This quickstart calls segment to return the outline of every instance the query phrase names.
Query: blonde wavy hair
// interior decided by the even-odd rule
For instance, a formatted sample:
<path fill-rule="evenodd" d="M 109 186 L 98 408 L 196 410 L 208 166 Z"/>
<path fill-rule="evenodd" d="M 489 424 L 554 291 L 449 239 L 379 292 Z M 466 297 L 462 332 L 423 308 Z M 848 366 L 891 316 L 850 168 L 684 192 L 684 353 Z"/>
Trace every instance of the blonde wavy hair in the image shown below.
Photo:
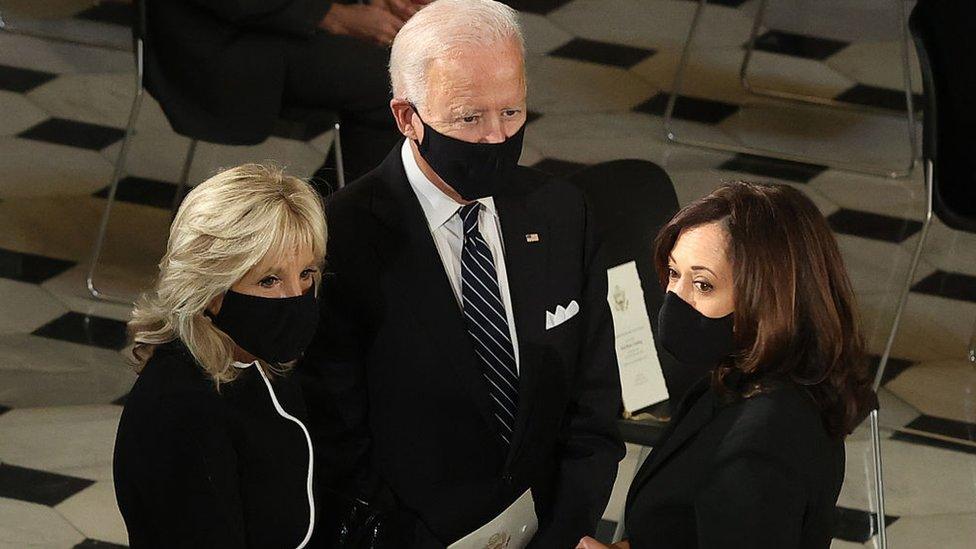
<path fill-rule="evenodd" d="M 184 343 L 199 364 L 213 379 L 216 385 L 234 380 L 238 372 L 233 366 L 234 341 L 217 328 L 204 313 L 207 306 L 230 288 L 269 254 L 286 255 L 296 250 L 310 250 L 321 268 L 315 272 L 314 286 L 317 293 L 326 249 L 327 229 L 321 199 L 316 191 L 304 180 L 285 174 L 280 167 L 255 164 L 246 164 L 217 173 L 188 193 L 171 226 L 167 249 L 159 265 L 159 273 L 155 286 L 139 298 L 128 323 L 129 343 L 125 355 L 137 372 L 141 371 L 157 346 L 178 339 Z"/>

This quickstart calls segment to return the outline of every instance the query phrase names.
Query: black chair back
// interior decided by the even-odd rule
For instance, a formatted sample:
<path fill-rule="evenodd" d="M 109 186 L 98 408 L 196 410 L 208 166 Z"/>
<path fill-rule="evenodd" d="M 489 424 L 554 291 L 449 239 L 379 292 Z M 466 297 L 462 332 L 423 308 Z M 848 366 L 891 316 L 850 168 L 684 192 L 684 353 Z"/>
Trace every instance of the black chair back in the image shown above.
<path fill-rule="evenodd" d="M 933 212 L 948 226 L 957 230 L 976 232 L 976 101 L 972 100 L 976 92 L 976 57 L 972 56 L 976 48 L 976 3 L 972 0 L 919 0 L 911 15 L 909 24 L 919 58 L 925 96 L 923 102 L 923 160 L 933 162 Z"/>
<path fill-rule="evenodd" d="M 658 232 L 678 210 L 678 201 L 672 182 L 664 170 L 651 162 L 630 159 L 612 161 L 594 165 L 577 172 L 568 178 L 585 193 L 601 246 L 598 259 L 606 269 L 635 260 L 644 291 L 645 303 L 653 329 L 657 328 L 657 314 L 664 297 L 653 263 L 653 243 Z"/>

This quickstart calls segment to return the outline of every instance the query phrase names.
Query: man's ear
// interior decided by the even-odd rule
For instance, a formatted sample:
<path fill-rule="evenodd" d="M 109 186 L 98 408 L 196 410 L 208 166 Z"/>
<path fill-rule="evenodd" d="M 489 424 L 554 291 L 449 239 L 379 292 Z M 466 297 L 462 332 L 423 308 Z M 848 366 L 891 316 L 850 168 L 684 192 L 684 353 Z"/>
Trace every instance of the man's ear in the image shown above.
<path fill-rule="evenodd" d="M 406 100 L 400 99 L 392 99 L 390 103 L 391 110 L 399 130 L 407 139 L 418 141 L 422 140 L 423 136 L 423 128 L 412 104 Z"/>

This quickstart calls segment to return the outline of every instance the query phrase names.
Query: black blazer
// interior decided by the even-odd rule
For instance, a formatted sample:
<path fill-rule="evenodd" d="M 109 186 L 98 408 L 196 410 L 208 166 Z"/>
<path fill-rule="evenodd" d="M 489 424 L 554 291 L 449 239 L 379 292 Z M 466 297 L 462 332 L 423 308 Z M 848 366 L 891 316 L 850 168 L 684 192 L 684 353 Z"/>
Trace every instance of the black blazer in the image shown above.
<path fill-rule="evenodd" d="M 660 548 L 827 548 L 830 544 L 835 505 L 844 477 L 845 457 L 843 441 L 828 437 L 815 402 L 801 386 L 784 381 L 769 392 L 728 404 L 718 397 L 706 378 L 698 383 L 681 403 L 667 432 L 636 475 L 628 495 L 625 516 L 627 536 L 633 549 Z"/>
<path fill-rule="evenodd" d="M 494 198 L 500 220 L 520 354 L 519 408 L 511 449 L 507 451 L 495 429 L 490 398 L 458 305 L 419 203 L 407 179 L 401 159 L 401 141 L 378 168 L 334 195 L 327 205 L 330 236 L 319 333 L 299 370 L 308 377 L 307 396 L 316 446 L 326 453 L 322 478 L 333 485 L 357 490 L 376 501 L 386 495 L 418 520 L 417 547 L 443 547 L 484 524 L 531 486 L 541 523 L 535 544 L 540 547 L 569 547 L 594 530 L 608 500 L 623 448 L 615 422 L 621 405 L 606 298 L 606 275 L 593 261 L 595 251 L 587 210 L 579 190 L 524 167 Z M 545 314 L 576 299 L 582 312 L 552 330 L 545 330 Z M 538 242 L 527 241 L 530 233 L 538 234 Z"/>
<path fill-rule="evenodd" d="M 180 342 L 158 346 L 128 396 L 118 429 L 114 459 L 114 475 L 117 500 L 134 549 L 186 547 L 213 548 L 295 548 L 309 531 L 310 511 L 307 488 L 310 457 L 307 438 L 300 426 L 278 414 L 263 379 L 253 365 L 242 372 L 235 381 L 221 385 L 220 393 Z M 305 411 L 298 383 L 291 377 L 270 377 L 275 394 L 285 412 L 304 421 Z"/>
<path fill-rule="evenodd" d="M 281 110 L 286 70 L 285 51 L 297 41 L 308 39 L 317 29 L 317 25 L 332 6 L 332 0 L 146 0 L 146 87 L 159 101 L 175 131 L 204 140 L 228 144 L 255 144 L 264 140 L 271 132 Z"/>

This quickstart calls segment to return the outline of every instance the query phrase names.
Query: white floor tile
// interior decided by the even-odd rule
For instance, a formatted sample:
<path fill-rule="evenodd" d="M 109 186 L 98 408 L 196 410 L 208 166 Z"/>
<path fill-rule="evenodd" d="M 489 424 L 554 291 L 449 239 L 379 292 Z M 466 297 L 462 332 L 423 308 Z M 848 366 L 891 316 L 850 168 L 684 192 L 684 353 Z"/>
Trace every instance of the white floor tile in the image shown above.
<path fill-rule="evenodd" d="M 548 16 L 555 24 L 577 36 L 590 39 L 639 47 L 662 49 L 678 49 L 684 45 L 696 5 L 692 2 L 661 0 L 576 0 L 555 11 Z M 751 20 L 741 11 L 720 6 L 710 5 L 706 9 L 699 26 L 695 47 L 708 47 L 739 46 L 747 41 L 751 27 Z"/>
<path fill-rule="evenodd" d="M 910 516 L 901 518 L 889 527 L 886 533 L 889 547 L 899 547 L 925 549 L 971 549 L 976 538 L 976 514 L 948 514 L 932 516 Z"/>
<path fill-rule="evenodd" d="M 890 41 L 864 42 L 854 42 L 824 62 L 842 74 L 859 83 L 896 90 L 904 90 L 904 67 L 901 41 Z M 916 52 L 913 43 L 909 48 L 909 64 L 914 93 L 922 93 L 922 81 Z"/>
<path fill-rule="evenodd" d="M 110 480 L 115 437 L 122 407 L 113 405 L 95 405 L 91 406 L 61 406 L 45 408 L 14 409 L 0 416 L 0 461 L 23 467 L 99 480 Z M 77 474 L 82 470 L 99 473 L 96 477 Z"/>
<path fill-rule="evenodd" d="M 84 536 L 73 527 L 55 510 L 46 506 L 9 499 L 0 498 L 0 547 L 11 548 L 39 547 L 50 548 L 69 548 L 84 540 Z"/>
<path fill-rule="evenodd" d="M 888 384 L 887 388 L 925 414 L 976 424 L 976 368 L 965 359 L 923 362 L 910 367 Z"/>
<path fill-rule="evenodd" d="M 63 75 L 30 91 L 27 97 L 55 117 L 121 128 L 125 128 L 128 122 L 136 87 L 134 73 L 85 73 Z M 143 97 L 135 129 L 142 131 L 171 131 L 169 123 L 155 99 L 146 93 Z"/>
<path fill-rule="evenodd" d="M 59 42 L 10 33 L 0 33 L 0 64 L 60 74 L 95 72 L 130 72 L 134 70 L 134 57 L 131 52 Z"/>
<path fill-rule="evenodd" d="M 846 268 L 854 286 L 856 295 L 863 295 L 884 293 L 894 295 L 903 287 L 911 261 L 911 253 L 903 247 L 893 243 L 843 234 L 835 235 L 844 260 Z M 919 264 L 913 280 L 918 281 L 936 270 L 925 261 Z"/>
<path fill-rule="evenodd" d="M 810 2 L 803 0 L 777 0 L 768 3 L 767 15 L 764 20 L 764 27 L 801 34 L 846 41 L 893 40 L 899 36 L 899 13 L 894 0 L 860 0 L 853 2 L 846 0 L 821 0 L 817 2 Z M 744 11 L 751 17 L 755 12 L 755 4 L 749 4 Z"/>
<path fill-rule="evenodd" d="M 895 179 L 855 173 L 832 169 L 826 171 L 810 181 L 810 185 L 844 208 L 903 218 L 921 220 L 924 215 L 926 197 L 920 169 L 916 169 L 910 177 Z"/>
<path fill-rule="evenodd" d="M 128 544 L 128 536 L 123 519 L 117 507 L 113 484 L 111 481 L 101 481 L 67 499 L 56 507 L 57 511 L 77 529 L 90 538 L 122 545 Z"/>
<path fill-rule="evenodd" d="M 0 136 L 13 136 L 49 118 L 46 112 L 30 101 L 21 94 L 0 90 L 0 111 L 3 115 L 0 119 Z"/>
<path fill-rule="evenodd" d="M 917 515 L 936 515 L 950 513 L 976 513 L 976 459 L 974 455 L 888 439 L 882 441 L 882 449 L 886 507 L 886 514 L 898 516 Z M 839 506 L 860 509 L 873 509 L 873 458 L 870 442 L 847 442 L 847 466 L 844 486 L 838 501 Z M 912 545 L 899 545 L 899 547 L 915 547 Z"/>
<path fill-rule="evenodd" d="M 55 319 L 67 312 L 66 307 L 47 292 L 36 285 L 12 280 L 0 279 L 0 303 L 4 312 L 0 316 L 0 333 L 29 333 L 50 321 Z"/>
<path fill-rule="evenodd" d="M 0 403 L 14 408 L 45 406 L 96 404 L 107 404 L 126 394 L 134 383 L 135 375 L 119 353 L 114 351 L 23 334 L 0 335 L 0 346 L 3 350 L 3 357 L 0 361 Z"/>
<path fill-rule="evenodd" d="M 540 15 L 521 12 L 519 18 L 526 44 L 526 52 L 530 54 L 545 54 L 572 40 L 573 35 L 555 25 L 550 18 Z"/>
<path fill-rule="evenodd" d="M 651 98 L 656 92 L 653 86 L 626 70 L 566 59 L 549 57 L 529 56 L 526 61 L 529 85 L 528 101 L 529 109 L 543 113 L 586 113 L 628 110 Z"/>
<path fill-rule="evenodd" d="M 0 137 L 0 155 L 3 159 L 3 169 L 0 173 L 0 199 L 80 194 L 89 194 L 108 184 L 112 168 L 109 162 L 97 152 L 83 149 L 12 137 Z"/>

